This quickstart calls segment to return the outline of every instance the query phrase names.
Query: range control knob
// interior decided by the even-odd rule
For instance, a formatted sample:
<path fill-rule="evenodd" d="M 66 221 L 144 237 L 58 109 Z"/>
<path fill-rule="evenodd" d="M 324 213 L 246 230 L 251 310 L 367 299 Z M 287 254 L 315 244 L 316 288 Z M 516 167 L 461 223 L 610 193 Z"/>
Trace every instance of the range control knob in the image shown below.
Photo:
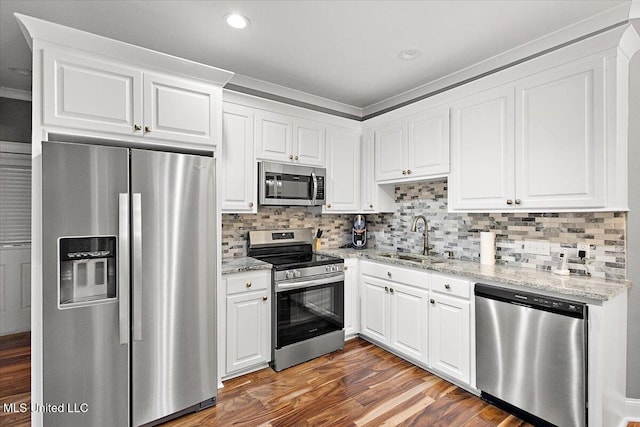
<path fill-rule="evenodd" d="M 336 265 L 331 265 L 331 272 L 337 272 L 338 270 L 338 266 Z"/>
<path fill-rule="evenodd" d="M 293 271 L 287 271 L 285 274 L 285 278 L 288 279 L 290 279 L 294 277 Z"/>
<path fill-rule="evenodd" d="M 294 270 L 293 273 L 293 274 L 295 278 L 299 278 L 301 275 L 301 274 L 298 270 Z"/>
<path fill-rule="evenodd" d="M 330 265 L 326 265 L 325 267 L 325 271 L 328 272 L 332 271 L 331 270 L 331 266 Z"/>

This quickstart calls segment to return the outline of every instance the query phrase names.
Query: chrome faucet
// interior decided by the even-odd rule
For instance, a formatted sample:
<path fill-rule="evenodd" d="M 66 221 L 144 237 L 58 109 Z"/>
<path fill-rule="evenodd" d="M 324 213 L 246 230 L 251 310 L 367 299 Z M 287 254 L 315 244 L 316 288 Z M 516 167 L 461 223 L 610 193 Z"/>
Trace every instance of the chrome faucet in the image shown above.
<path fill-rule="evenodd" d="M 428 224 L 427 220 L 424 216 L 420 215 L 416 215 L 418 216 L 415 216 L 410 231 L 415 232 L 417 231 L 417 224 L 420 219 L 422 219 L 424 223 L 424 227 L 425 227 L 423 235 L 424 239 L 423 250 L 423 255 L 427 256 L 429 253 L 430 249 L 428 245 Z"/>

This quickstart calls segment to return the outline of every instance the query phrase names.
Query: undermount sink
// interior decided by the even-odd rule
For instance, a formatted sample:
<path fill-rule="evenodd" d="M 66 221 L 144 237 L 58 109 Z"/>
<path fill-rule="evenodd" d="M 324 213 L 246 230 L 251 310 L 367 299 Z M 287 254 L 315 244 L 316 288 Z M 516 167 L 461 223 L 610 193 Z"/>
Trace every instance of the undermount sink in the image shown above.
<path fill-rule="evenodd" d="M 446 259 L 420 255 L 409 254 L 393 253 L 389 253 L 385 254 L 380 254 L 380 256 L 391 259 L 396 259 L 410 261 L 425 264 L 432 264 L 443 263 L 447 261 Z"/>

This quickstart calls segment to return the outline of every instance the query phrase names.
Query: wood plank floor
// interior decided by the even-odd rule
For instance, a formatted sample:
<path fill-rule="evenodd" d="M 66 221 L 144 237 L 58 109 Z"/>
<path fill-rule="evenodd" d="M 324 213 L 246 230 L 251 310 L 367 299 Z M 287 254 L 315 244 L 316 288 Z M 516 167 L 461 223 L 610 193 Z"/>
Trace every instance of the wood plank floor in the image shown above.
<path fill-rule="evenodd" d="M 343 351 L 333 353 L 278 373 L 266 369 L 225 382 L 215 407 L 185 416 L 164 425 L 173 427 L 218 426 L 370 426 L 496 426 L 505 427 L 530 425 L 485 402 L 473 395 L 363 340 L 355 339 L 349 341 Z M 4 403 L 28 403 L 30 399 L 30 333 L 0 337 L 0 427 L 22 427 L 30 425 L 30 413 L 4 413 L 1 409 Z M 640 427 L 640 423 L 629 423 L 627 427 Z"/>

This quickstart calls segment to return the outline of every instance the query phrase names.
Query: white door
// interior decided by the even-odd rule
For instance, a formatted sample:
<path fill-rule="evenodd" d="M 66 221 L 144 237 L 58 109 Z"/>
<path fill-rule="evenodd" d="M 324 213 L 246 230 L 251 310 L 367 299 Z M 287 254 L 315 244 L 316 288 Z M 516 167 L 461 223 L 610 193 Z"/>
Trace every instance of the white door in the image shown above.
<path fill-rule="evenodd" d="M 297 163 L 321 167 L 325 167 L 326 162 L 325 158 L 326 152 L 325 133 L 325 128 L 320 124 L 315 122 L 296 119 L 294 123 L 293 146 L 294 159 Z"/>
<path fill-rule="evenodd" d="M 518 208 L 596 208 L 605 206 L 605 164 L 606 160 L 604 127 L 603 66 L 600 60 L 589 59 L 550 70 L 519 82 L 516 87 L 516 194 L 521 203 Z"/>
<path fill-rule="evenodd" d="M 344 268 L 344 326 L 345 334 L 347 338 L 354 336 L 359 333 L 359 310 L 360 304 L 358 288 L 358 259 L 345 259 Z"/>
<path fill-rule="evenodd" d="M 430 314 L 429 342 L 430 350 L 430 367 L 461 381 L 468 384 L 470 379 L 470 301 L 439 295 L 434 293 L 431 295 Z"/>
<path fill-rule="evenodd" d="M 360 135 L 329 130 L 327 140 L 327 185 L 325 212 L 355 212 L 359 210 L 360 192 Z"/>
<path fill-rule="evenodd" d="M 142 75 L 141 71 L 101 59 L 94 59 L 88 56 L 80 58 L 54 50 L 46 49 L 43 55 L 43 70 L 44 90 L 43 97 L 45 125 L 61 126 L 92 131 L 142 136 Z"/>
<path fill-rule="evenodd" d="M 407 121 L 408 154 L 407 177 L 423 176 L 443 175 L 449 173 L 449 108 L 439 108 L 433 110 L 425 111 L 410 117 Z"/>
<path fill-rule="evenodd" d="M 294 156 L 292 142 L 292 133 L 293 123 L 290 117 L 280 114 L 261 111 L 255 113 L 255 133 L 256 157 L 260 159 L 293 162 Z"/>
<path fill-rule="evenodd" d="M 226 356 L 227 360 L 226 369 L 227 374 L 232 372 L 268 361 L 270 351 L 267 339 L 270 333 L 267 306 L 270 302 L 265 291 L 239 294 L 227 297 L 227 329 Z"/>
<path fill-rule="evenodd" d="M 382 344 L 390 344 L 389 334 L 390 330 L 389 296 L 387 283 L 378 279 L 367 276 L 361 276 L 361 334 L 377 341 Z"/>
<path fill-rule="evenodd" d="M 256 164 L 254 157 L 254 135 L 253 130 L 254 116 L 251 109 L 237 105 L 225 103 L 223 107 L 223 118 L 222 122 L 223 130 L 221 171 L 220 175 L 221 179 L 221 208 L 223 212 L 257 212 Z"/>
<path fill-rule="evenodd" d="M 211 85 L 167 76 L 144 73 L 144 135 L 152 138 L 179 142 L 200 144 L 212 148 L 216 143 L 216 119 L 218 112 L 216 107 L 221 97 L 221 89 Z"/>
<path fill-rule="evenodd" d="M 405 121 L 400 121 L 388 125 L 375 131 L 375 173 L 376 181 L 392 180 L 406 177 L 406 166 L 407 162 L 406 155 L 406 146 L 407 142 Z"/>
<path fill-rule="evenodd" d="M 428 299 L 429 295 L 428 291 L 395 283 L 389 283 L 390 291 L 391 347 L 403 354 L 424 364 L 428 364 L 428 316 L 429 304 Z"/>
<path fill-rule="evenodd" d="M 503 86 L 474 95 L 457 102 L 452 108 L 451 169 L 449 188 L 449 206 L 451 210 L 482 210 L 515 208 L 514 139 L 514 86 Z"/>

